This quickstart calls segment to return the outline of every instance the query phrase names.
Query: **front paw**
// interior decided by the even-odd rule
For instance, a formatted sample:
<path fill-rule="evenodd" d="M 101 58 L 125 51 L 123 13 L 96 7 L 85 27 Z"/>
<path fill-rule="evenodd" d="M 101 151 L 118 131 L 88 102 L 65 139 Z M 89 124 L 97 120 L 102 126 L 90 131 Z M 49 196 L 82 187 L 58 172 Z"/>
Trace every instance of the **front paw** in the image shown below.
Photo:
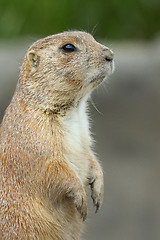
<path fill-rule="evenodd" d="M 86 193 L 83 187 L 82 187 L 78 189 L 73 191 L 73 189 L 69 194 L 68 192 L 68 197 L 69 197 L 73 198 L 74 202 L 76 208 L 80 214 L 84 222 L 86 219 L 88 211 L 87 208 L 87 204 Z"/>
<path fill-rule="evenodd" d="M 100 174 L 95 174 L 97 175 L 93 178 L 89 180 L 91 181 L 89 183 L 91 187 L 91 198 L 93 199 L 93 203 L 96 208 L 96 212 L 95 210 L 96 214 L 97 212 L 101 206 L 103 201 L 104 189 L 103 177 L 103 173 L 101 172 L 98 173 Z"/>

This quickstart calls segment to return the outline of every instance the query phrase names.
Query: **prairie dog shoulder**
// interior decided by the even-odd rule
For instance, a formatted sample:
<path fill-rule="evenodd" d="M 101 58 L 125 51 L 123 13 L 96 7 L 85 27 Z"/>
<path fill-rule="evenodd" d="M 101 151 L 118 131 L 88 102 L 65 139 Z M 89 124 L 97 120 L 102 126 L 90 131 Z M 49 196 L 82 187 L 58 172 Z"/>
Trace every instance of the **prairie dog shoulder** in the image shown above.
<path fill-rule="evenodd" d="M 88 117 L 86 110 L 87 101 L 92 91 L 113 72 L 114 67 L 113 58 L 113 52 L 108 48 L 95 41 L 91 35 L 85 32 L 66 32 L 40 39 L 31 46 L 26 54 L 22 65 L 16 90 L 2 122 L 0 130 L 0 159 L 1 163 L 0 172 L 2 194 L 0 208 L 0 220 L 1 224 L 0 229 L 1 239 L 29 239 L 42 240 L 46 239 L 63 240 L 80 239 L 80 235 L 82 227 L 82 222 L 87 215 L 86 187 L 91 186 L 91 195 L 96 211 L 100 208 L 103 198 L 103 175 L 101 167 L 96 158 L 91 148 L 92 142 L 90 135 Z"/>

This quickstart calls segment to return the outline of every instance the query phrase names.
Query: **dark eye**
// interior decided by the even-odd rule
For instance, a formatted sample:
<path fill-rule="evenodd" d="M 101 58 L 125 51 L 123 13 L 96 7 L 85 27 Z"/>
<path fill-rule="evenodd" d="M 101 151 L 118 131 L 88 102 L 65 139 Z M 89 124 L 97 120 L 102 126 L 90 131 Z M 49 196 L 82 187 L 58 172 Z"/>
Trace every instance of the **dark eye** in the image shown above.
<path fill-rule="evenodd" d="M 67 53 L 70 53 L 76 51 L 77 49 L 73 44 L 67 43 L 69 44 L 64 44 L 66 45 L 62 46 L 62 50 Z"/>

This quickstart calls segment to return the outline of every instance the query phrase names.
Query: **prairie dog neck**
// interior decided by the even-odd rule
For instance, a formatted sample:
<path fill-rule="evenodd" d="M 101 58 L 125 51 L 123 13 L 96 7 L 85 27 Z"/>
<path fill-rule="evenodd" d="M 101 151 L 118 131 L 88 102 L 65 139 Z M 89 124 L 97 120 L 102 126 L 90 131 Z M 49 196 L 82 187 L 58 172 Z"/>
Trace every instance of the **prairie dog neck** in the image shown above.
<path fill-rule="evenodd" d="M 72 108 L 72 110 L 68 111 L 68 112 L 63 118 L 65 125 L 66 133 L 71 134 L 72 136 L 71 141 L 73 141 L 75 140 L 76 142 L 86 138 L 87 135 L 88 137 L 89 131 L 88 116 L 86 112 L 87 108 L 87 102 L 86 98 L 82 100 L 77 108 Z M 85 144 L 84 142 L 83 144 Z"/>

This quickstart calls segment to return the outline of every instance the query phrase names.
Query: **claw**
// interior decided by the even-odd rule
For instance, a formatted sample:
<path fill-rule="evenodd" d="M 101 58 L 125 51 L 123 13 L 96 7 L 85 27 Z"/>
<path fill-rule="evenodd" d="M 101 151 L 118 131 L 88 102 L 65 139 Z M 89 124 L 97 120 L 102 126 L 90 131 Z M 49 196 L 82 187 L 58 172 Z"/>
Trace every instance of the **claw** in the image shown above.
<path fill-rule="evenodd" d="M 85 221 L 87 217 L 87 213 L 85 214 L 83 214 L 82 217 L 83 221 Z"/>
<path fill-rule="evenodd" d="M 97 201 L 95 213 L 97 213 L 100 207 L 99 201 L 98 203 Z"/>
<path fill-rule="evenodd" d="M 97 191 L 97 186 L 95 185 L 96 181 L 95 179 L 92 179 L 91 183 L 90 181 L 91 190 L 92 194 L 91 192 L 91 197 L 93 201 L 93 204 L 96 209 L 95 208 L 95 213 L 97 213 L 101 206 L 103 198 L 103 191 Z"/>
<path fill-rule="evenodd" d="M 77 210 L 80 214 L 83 221 L 85 221 L 87 217 L 87 207 L 85 206 L 85 207 L 83 207 L 83 205 L 82 206 L 76 206 Z M 83 209 L 83 208 L 85 208 Z"/>
<path fill-rule="evenodd" d="M 80 214 L 82 219 L 84 220 L 82 221 L 85 221 L 87 216 L 87 202 L 86 198 L 85 191 L 81 191 L 83 192 L 80 194 L 76 194 L 74 197 L 75 207 L 76 205 L 77 210 Z"/>
<path fill-rule="evenodd" d="M 92 197 L 94 207 L 96 207 L 95 213 L 97 213 L 100 207 L 100 202 L 97 198 L 96 195 L 95 197 L 93 193 L 91 197 Z"/>

